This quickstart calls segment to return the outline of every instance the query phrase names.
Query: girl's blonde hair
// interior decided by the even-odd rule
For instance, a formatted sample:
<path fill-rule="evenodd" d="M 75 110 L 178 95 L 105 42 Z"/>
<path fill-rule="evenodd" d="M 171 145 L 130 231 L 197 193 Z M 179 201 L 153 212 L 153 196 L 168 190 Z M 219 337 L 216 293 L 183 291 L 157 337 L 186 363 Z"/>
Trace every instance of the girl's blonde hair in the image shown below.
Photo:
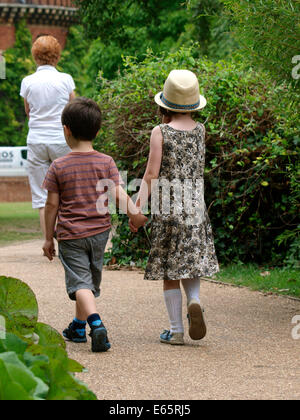
<path fill-rule="evenodd" d="M 41 36 L 37 38 L 32 47 L 32 55 L 35 61 L 39 65 L 51 65 L 55 67 L 58 63 L 60 59 L 61 53 L 61 47 L 58 41 L 55 37 L 48 35 L 44 35 L 46 36 Z"/>

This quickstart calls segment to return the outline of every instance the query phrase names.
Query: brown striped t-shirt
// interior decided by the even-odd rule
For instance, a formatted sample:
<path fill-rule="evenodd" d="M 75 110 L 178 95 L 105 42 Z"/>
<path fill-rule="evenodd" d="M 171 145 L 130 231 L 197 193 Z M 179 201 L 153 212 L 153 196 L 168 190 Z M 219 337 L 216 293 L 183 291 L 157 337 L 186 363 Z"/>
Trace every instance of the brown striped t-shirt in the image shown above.
<path fill-rule="evenodd" d="M 106 195 L 105 193 L 107 184 L 112 183 L 119 186 L 123 183 L 120 175 L 113 158 L 109 156 L 95 151 L 83 153 L 81 152 L 72 152 L 65 156 L 54 161 L 50 167 L 42 187 L 50 192 L 58 193 L 60 198 L 59 208 L 58 212 L 57 235 L 57 240 L 71 240 L 93 236 L 103 232 L 111 228 L 111 219 L 107 208 L 104 203 Z"/>

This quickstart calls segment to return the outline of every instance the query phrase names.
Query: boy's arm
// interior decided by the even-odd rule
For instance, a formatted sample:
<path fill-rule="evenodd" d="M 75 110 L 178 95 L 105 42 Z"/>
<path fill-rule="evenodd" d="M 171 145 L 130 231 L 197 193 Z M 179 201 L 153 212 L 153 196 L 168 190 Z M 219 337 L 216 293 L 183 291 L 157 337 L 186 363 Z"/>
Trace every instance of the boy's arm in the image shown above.
<path fill-rule="evenodd" d="M 127 214 L 130 219 L 136 228 L 138 228 L 142 226 L 144 226 L 147 221 L 147 217 L 143 216 L 134 204 L 130 197 L 127 194 L 120 184 L 110 191 L 113 196 L 118 207 L 121 210 L 126 214 Z"/>
<path fill-rule="evenodd" d="M 59 195 L 60 194 L 48 191 L 48 197 L 45 208 L 45 219 L 46 235 L 46 239 L 43 248 L 45 255 L 51 262 L 55 253 L 54 242 L 54 235 L 57 216 L 59 205 Z"/>

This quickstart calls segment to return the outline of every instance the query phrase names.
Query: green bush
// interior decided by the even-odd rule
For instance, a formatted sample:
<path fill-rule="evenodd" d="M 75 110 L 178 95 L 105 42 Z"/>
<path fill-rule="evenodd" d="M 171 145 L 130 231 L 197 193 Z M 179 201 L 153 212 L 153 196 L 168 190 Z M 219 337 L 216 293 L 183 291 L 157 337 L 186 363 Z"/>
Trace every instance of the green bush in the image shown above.
<path fill-rule="evenodd" d="M 289 101 L 286 86 L 275 86 L 265 73 L 245 68 L 241 62 L 232 61 L 213 63 L 205 59 L 196 59 L 193 49 L 182 49 L 176 52 L 155 57 L 150 51 L 142 63 L 138 63 L 132 56 L 124 59 L 125 72 L 115 80 L 109 82 L 100 75 L 99 82 L 100 89 L 98 100 L 104 112 L 104 128 L 96 146 L 101 150 L 114 156 L 121 168 L 129 172 L 129 179 L 143 177 L 148 154 L 151 129 L 160 122 L 154 100 L 154 95 L 161 90 L 168 73 L 175 68 L 188 68 L 198 75 L 202 93 L 208 98 L 208 106 L 196 117 L 207 126 L 206 142 L 207 149 L 205 179 L 206 185 L 206 201 L 214 230 L 217 252 L 221 262 L 234 261 L 254 261 L 281 265 L 288 260 L 290 265 L 297 265 L 296 244 L 299 239 L 297 227 L 299 188 L 297 177 L 299 173 L 299 164 L 297 160 L 299 149 L 299 118 Z M 142 242 L 131 243 L 131 247 L 121 245 L 125 239 L 119 240 L 118 256 L 125 258 L 143 252 L 140 246 L 145 243 L 144 232 L 140 232 Z M 150 249 L 146 247 L 145 258 Z M 289 259 L 293 251 L 294 257 Z"/>
<path fill-rule="evenodd" d="M 85 31 L 81 25 L 70 27 L 65 48 L 62 52 L 60 61 L 58 64 L 57 69 L 62 72 L 72 75 L 76 86 L 76 93 L 79 97 L 83 95 L 88 96 L 87 86 L 88 82 L 92 84 L 93 77 L 87 70 L 87 64 L 86 56 L 89 49 L 90 43 L 85 37 Z"/>
<path fill-rule="evenodd" d="M 68 358 L 65 342 L 58 332 L 48 325 L 37 322 L 38 316 L 38 306 L 34 293 L 26 284 L 16 279 L 4 277 L 0 277 L 0 317 L 5 320 L 5 331 L 0 331 L 0 335 L 4 333 L 4 337 L 0 336 L 0 400 L 96 400 L 96 396 L 82 383 L 74 377 L 74 372 L 83 372 L 83 367 L 75 361 Z"/>

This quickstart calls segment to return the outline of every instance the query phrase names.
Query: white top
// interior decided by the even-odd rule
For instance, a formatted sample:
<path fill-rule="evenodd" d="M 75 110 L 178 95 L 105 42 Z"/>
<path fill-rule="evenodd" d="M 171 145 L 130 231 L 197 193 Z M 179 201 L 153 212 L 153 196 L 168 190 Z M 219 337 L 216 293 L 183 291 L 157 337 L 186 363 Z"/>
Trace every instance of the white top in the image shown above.
<path fill-rule="evenodd" d="M 30 112 L 29 127 L 29 131 L 27 139 L 27 144 L 60 144 L 65 143 L 65 141 L 61 119 L 61 115 L 64 108 L 69 101 L 70 95 L 75 90 L 75 83 L 70 75 L 57 71 L 55 67 L 48 65 L 38 67 L 37 72 L 24 78 L 21 85 L 20 95 L 28 102 Z"/>

